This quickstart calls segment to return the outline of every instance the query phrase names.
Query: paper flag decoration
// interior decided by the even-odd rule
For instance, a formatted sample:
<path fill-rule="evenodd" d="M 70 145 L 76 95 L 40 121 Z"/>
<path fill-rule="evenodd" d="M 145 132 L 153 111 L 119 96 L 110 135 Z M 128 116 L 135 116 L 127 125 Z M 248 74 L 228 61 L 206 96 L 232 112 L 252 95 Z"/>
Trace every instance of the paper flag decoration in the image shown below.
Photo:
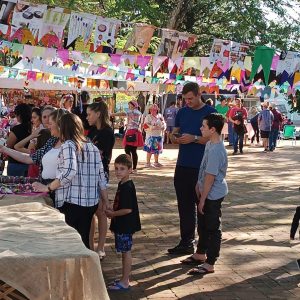
<path fill-rule="evenodd" d="M 12 27 L 12 31 L 11 35 L 20 28 L 24 28 L 24 27 L 28 28 L 34 37 L 34 38 L 38 38 L 39 29 L 42 27 L 44 14 L 46 12 L 47 6 L 47 5 L 36 4 L 32 4 L 24 1 L 19 0 L 17 6 L 15 6 L 13 14 L 11 23 Z M 22 9 L 18 8 L 22 7 Z"/>
<path fill-rule="evenodd" d="M 154 56 L 153 59 L 152 68 L 153 66 L 153 75 L 156 74 L 162 64 L 167 58 L 167 56 Z"/>
<path fill-rule="evenodd" d="M 249 45 L 245 44 L 238 43 L 233 41 L 217 39 L 214 39 L 214 40 L 210 53 L 210 62 L 213 63 L 219 61 L 223 66 L 227 64 L 230 66 L 235 63 L 236 63 L 241 66 L 245 59 L 247 52 L 249 48 Z"/>
<path fill-rule="evenodd" d="M 188 69 L 193 67 L 195 69 L 200 70 L 201 65 L 200 62 L 200 57 L 185 57 L 184 60 L 184 66 L 183 71 L 187 70 Z"/>
<path fill-rule="evenodd" d="M 174 47 L 172 55 L 172 60 L 175 60 L 184 56 L 188 49 L 195 43 L 197 39 L 196 35 L 194 35 L 182 32 L 179 32 L 179 36 L 178 37 L 177 42 Z"/>
<path fill-rule="evenodd" d="M 178 45 L 179 36 L 179 32 L 175 31 L 176 30 L 164 29 L 160 29 L 161 41 L 156 53 L 155 56 L 163 56 L 172 57 L 175 46 Z"/>
<path fill-rule="evenodd" d="M 254 80 L 253 79 L 260 65 L 262 66 L 264 74 L 265 84 L 268 85 L 270 70 L 273 58 L 275 51 L 274 49 L 264 46 L 257 46 L 254 55 L 254 59 L 253 63 L 252 70 L 250 77 L 250 80 Z"/>
<path fill-rule="evenodd" d="M 72 12 L 70 17 L 70 21 L 68 33 L 68 37 L 67 46 L 69 46 L 74 40 L 80 36 L 83 38 L 85 44 L 87 44 L 89 40 L 92 33 L 94 23 L 96 19 L 96 16 L 91 14 L 83 13 Z"/>
<path fill-rule="evenodd" d="M 300 53 L 291 51 L 282 51 L 280 56 L 279 59 L 276 70 L 276 75 L 278 75 L 284 72 L 285 71 L 290 75 L 296 71 L 296 67 L 300 62 Z"/>
<path fill-rule="evenodd" d="M 118 32 L 119 31 L 121 22 L 118 20 L 111 19 L 99 17 L 96 20 L 96 24 L 94 42 L 94 50 L 96 50 L 100 45 L 109 46 L 110 48 L 114 48 L 115 43 Z"/>
<path fill-rule="evenodd" d="M 131 47 L 134 46 L 138 49 L 142 56 L 146 54 L 150 44 L 151 39 L 153 35 L 155 28 L 154 26 L 145 24 L 134 24 L 133 30 L 132 31 L 129 36 L 125 45 L 124 50 L 126 50 Z"/>
<path fill-rule="evenodd" d="M 147 66 L 151 59 L 151 56 L 145 56 L 139 55 L 137 58 L 137 64 L 143 69 Z"/>

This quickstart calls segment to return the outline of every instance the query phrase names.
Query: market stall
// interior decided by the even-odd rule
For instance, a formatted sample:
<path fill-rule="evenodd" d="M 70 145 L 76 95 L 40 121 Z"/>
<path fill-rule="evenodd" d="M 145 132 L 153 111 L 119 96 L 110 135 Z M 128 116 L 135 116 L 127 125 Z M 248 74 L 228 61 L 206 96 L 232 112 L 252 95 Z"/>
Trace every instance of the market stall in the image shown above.
<path fill-rule="evenodd" d="M 78 233 L 72 228 L 66 225 L 63 219 L 63 215 L 54 209 L 41 203 L 25 203 L 16 205 L 0 206 L 0 225 L 0 297 L 12 293 L 17 294 L 16 290 L 22 294 L 18 299 L 24 299 L 55 300 L 61 299 L 74 300 L 100 299 L 104 300 L 109 299 L 103 278 L 99 258 L 97 254 L 85 248 Z"/>

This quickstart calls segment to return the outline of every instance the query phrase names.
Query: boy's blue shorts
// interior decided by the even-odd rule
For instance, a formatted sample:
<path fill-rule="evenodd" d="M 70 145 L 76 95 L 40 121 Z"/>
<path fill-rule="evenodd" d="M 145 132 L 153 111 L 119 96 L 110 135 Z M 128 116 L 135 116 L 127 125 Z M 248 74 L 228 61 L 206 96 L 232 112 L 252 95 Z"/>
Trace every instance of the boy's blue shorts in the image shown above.
<path fill-rule="evenodd" d="M 121 234 L 115 233 L 115 247 L 117 252 L 120 253 L 125 253 L 131 251 L 132 245 L 132 234 Z"/>

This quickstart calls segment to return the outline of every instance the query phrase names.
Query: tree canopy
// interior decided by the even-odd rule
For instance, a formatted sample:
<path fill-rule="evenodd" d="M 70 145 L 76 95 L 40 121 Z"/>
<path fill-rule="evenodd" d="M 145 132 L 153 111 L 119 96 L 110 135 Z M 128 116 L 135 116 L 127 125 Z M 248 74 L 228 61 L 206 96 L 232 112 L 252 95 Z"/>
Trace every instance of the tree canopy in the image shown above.
<path fill-rule="evenodd" d="M 129 22 L 142 22 L 154 25 L 158 27 L 174 29 L 195 34 L 198 36 L 198 41 L 189 51 L 188 55 L 208 55 L 211 46 L 213 38 L 229 39 L 239 42 L 244 42 L 254 46 L 257 45 L 268 45 L 277 49 L 284 50 L 300 50 L 300 1 L 282 0 L 250 0 L 246 1 L 234 0 L 98 0 L 72 0 L 64 1 L 52 0 L 48 1 L 38 0 L 34 0 L 31 2 L 41 3 L 66 7 L 78 11 L 82 11 L 104 16 L 118 19 Z M 153 37 L 153 42 L 150 48 L 150 52 L 154 53 L 158 43 L 157 37 Z"/>

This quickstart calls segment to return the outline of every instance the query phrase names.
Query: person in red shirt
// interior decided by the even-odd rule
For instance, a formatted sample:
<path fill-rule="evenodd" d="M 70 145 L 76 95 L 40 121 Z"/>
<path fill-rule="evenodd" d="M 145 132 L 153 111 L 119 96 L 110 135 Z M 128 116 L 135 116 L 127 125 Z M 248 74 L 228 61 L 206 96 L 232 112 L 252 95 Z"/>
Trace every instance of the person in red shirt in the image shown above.
<path fill-rule="evenodd" d="M 233 153 L 234 155 L 238 153 L 238 147 L 240 152 L 242 155 L 243 153 L 243 146 L 245 130 L 244 121 L 247 120 L 248 114 L 247 110 L 243 106 L 243 100 L 239 98 L 235 98 L 235 107 L 231 108 L 229 112 L 228 117 L 229 121 L 233 123 L 233 147 L 234 151 Z"/>

